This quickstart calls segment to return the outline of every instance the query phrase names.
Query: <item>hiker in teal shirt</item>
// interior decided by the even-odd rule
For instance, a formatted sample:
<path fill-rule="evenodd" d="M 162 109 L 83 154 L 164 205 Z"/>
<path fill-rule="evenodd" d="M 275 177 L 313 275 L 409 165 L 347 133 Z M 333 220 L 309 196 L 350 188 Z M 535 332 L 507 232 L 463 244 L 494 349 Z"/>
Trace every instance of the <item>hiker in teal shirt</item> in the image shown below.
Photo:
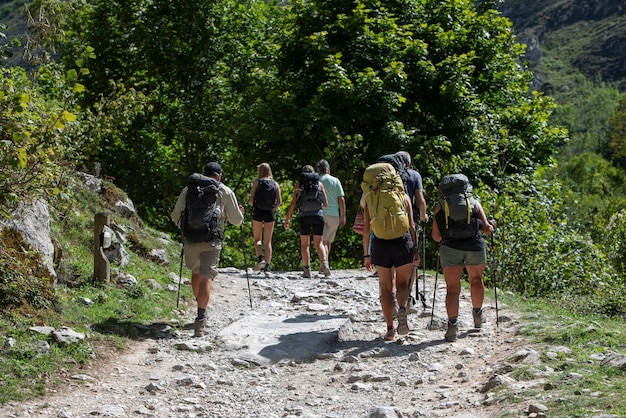
<path fill-rule="evenodd" d="M 328 206 L 324 210 L 324 220 L 323 243 L 326 248 L 327 258 L 330 259 L 330 251 L 332 243 L 335 239 L 338 228 L 346 224 L 346 217 L 345 194 L 340 180 L 330 174 L 330 167 L 327 160 L 323 159 L 317 163 L 317 171 L 319 175 L 319 180 L 324 186 L 326 194 Z"/>

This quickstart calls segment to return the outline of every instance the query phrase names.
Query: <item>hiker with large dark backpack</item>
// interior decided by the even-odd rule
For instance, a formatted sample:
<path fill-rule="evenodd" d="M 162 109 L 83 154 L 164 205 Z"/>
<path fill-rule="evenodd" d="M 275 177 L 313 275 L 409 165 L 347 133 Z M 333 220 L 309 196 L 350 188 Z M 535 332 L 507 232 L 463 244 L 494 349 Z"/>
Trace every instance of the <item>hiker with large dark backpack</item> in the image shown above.
<path fill-rule="evenodd" d="M 276 210 L 282 203 L 280 188 L 278 184 L 273 178 L 271 168 L 268 163 L 263 163 L 258 166 L 258 174 L 252 185 L 250 196 L 250 202 L 253 207 L 253 218 L 252 222 L 255 251 L 257 258 L 257 262 L 252 271 L 258 271 L 263 270 L 268 275 L 270 271 L 270 265 L 273 251 L 272 246 L 272 239 L 276 215 Z"/>
<path fill-rule="evenodd" d="M 483 310 L 484 294 L 485 293 L 483 275 L 487 263 L 485 241 L 481 233 L 488 234 L 493 233 L 493 225 L 489 222 L 481 205 L 473 195 L 473 189 L 467 177 L 461 173 L 443 177 L 439 183 L 439 203 L 435 206 L 432 237 L 439 245 L 439 258 L 446 284 L 446 310 L 448 318 L 448 324 L 444 339 L 449 342 L 456 341 L 458 333 L 459 301 L 461 289 L 461 278 L 463 271 L 467 271 L 470 284 L 473 324 L 475 329 L 480 329 L 486 320 L 486 316 Z"/>
<path fill-rule="evenodd" d="M 323 274 L 326 278 L 331 275 L 327 257 L 326 248 L 323 243 L 323 237 L 324 221 L 323 210 L 327 205 L 327 199 L 323 185 L 319 180 L 319 176 L 315 171 L 311 165 L 305 165 L 302 169 L 299 179 L 295 187 L 292 201 L 286 213 L 284 226 L 287 230 L 290 226 L 290 220 L 295 210 L 298 209 L 298 219 L 300 239 L 300 251 L 304 270 L 302 276 L 305 278 L 311 278 L 311 271 L 310 264 L 311 260 L 310 249 L 310 235 L 313 235 L 314 246 L 317 252 Z"/>
<path fill-rule="evenodd" d="M 192 290 L 197 303 L 197 315 L 194 322 L 194 337 L 204 337 L 207 320 L 206 310 L 210 297 L 210 283 L 217 275 L 220 255 L 224 237 L 224 226 L 226 221 L 234 225 L 242 225 L 244 218 L 244 207 L 239 205 L 233 191 L 221 182 L 222 176 L 222 168 L 218 163 L 212 162 L 205 165 L 203 174 L 195 173 L 188 178 L 187 186 L 181 191 L 171 215 L 171 219 L 181 230 L 183 238 L 183 252 L 186 265 L 192 272 Z"/>
<path fill-rule="evenodd" d="M 398 151 L 396 155 L 404 165 L 405 175 L 406 180 L 405 189 L 411 201 L 412 205 L 414 220 L 417 224 L 418 220 L 425 224 L 430 220 L 427 213 L 427 203 L 424 197 L 423 190 L 423 183 L 421 174 L 416 170 L 411 167 L 412 160 L 410 154 L 406 151 Z"/>
<path fill-rule="evenodd" d="M 408 334 L 409 330 L 407 319 L 407 304 L 409 296 L 408 284 L 414 265 L 419 265 L 419 253 L 415 245 L 417 241 L 415 226 L 413 219 L 411 203 L 406 193 L 401 179 L 392 165 L 388 163 L 375 163 L 365 169 L 361 186 L 364 197 L 365 217 L 363 239 L 364 265 L 367 270 L 372 271 L 375 265 L 378 273 L 380 286 L 380 303 L 387 327 L 387 331 L 384 336 L 385 341 L 394 341 L 398 334 Z M 399 306 L 397 314 L 398 326 L 394 327 L 394 272 L 397 291 L 397 301 Z"/>

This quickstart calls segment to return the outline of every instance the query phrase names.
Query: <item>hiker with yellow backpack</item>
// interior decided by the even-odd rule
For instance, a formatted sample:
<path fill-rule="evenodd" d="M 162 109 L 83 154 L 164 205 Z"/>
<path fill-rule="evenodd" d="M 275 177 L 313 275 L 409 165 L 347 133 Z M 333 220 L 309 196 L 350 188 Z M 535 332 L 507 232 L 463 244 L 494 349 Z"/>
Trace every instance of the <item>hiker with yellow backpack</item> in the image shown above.
<path fill-rule="evenodd" d="M 390 163 L 375 163 L 365 169 L 361 186 L 365 202 L 363 239 L 364 267 L 371 272 L 374 265 L 378 273 L 380 285 L 380 302 L 387 329 L 383 340 L 390 341 L 396 340 L 398 334 L 409 334 L 406 308 L 410 292 L 408 286 L 414 265 L 419 265 L 419 252 L 417 246 L 416 231 L 413 217 L 411 201 L 405 192 L 402 180 Z M 394 269 L 397 291 L 397 302 L 399 307 L 397 312 L 398 326 L 394 326 L 394 302 L 393 298 L 394 286 Z"/>

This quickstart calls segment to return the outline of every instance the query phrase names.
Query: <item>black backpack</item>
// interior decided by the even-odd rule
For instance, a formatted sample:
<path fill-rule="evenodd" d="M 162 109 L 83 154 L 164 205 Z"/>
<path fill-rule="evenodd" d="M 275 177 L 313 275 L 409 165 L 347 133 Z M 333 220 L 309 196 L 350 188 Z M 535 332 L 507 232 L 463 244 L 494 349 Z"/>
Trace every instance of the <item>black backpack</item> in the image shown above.
<path fill-rule="evenodd" d="M 465 239 L 473 237 L 478 233 L 478 219 L 474 216 L 475 200 L 473 196 L 473 189 L 467 177 L 462 174 L 456 174 L 443 177 L 438 186 L 439 194 L 439 201 L 443 215 L 443 224 L 439 224 L 443 239 Z"/>
<path fill-rule="evenodd" d="M 254 207 L 260 210 L 267 211 L 273 210 L 275 206 L 277 198 L 277 189 L 275 181 L 271 179 L 259 178 L 254 198 Z"/>
<path fill-rule="evenodd" d="M 195 173 L 190 176 L 188 180 L 185 209 L 183 215 L 182 232 L 185 239 L 191 243 L 197 243 L 224 239 L 224 233 L 223 228 L 218 228 L 219 220 L 220 210 L 217 206 L 217 196 L 219 189 L 219 182 L 213 178 L 201 174 Z"/>
<path fill-rule="evenodd" d="M 408 194 L 408 184 L 409 174 L 405 165 L 404 161 L 398 155 L 394 154 L 387 154 L 380 157 L 376 162 L 382 162 L 391 164 L 394 168 L 402 180 L 405 192 Z"/>
<path fill-rule="evenodd" d="M 308 213 L 318 213 L 323 207 L 323 197 L 319 185 L 319 175 L 316 173 L 301 173 L 299 183 L 300 187 L 297 199 L 297 206 L 301 215 Z"/>

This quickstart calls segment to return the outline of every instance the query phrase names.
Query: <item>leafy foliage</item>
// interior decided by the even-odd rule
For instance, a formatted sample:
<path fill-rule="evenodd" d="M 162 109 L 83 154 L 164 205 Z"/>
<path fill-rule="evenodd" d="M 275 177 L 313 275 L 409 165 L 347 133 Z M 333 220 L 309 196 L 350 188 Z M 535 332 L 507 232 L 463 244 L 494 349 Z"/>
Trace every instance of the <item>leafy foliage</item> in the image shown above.
<path fill-rule="evenodd" d="M 25 305 L 40 310 L 51 308 L 55 304 L 56 298 L 54 287 L 54 280 L 43 266 L 40 255 L 24 242 L 20 234 L 5 228 L 0 234 L 0 241 L 3 245 L 0 249 L 0 309 L 7 310 L 17 309 Z"/>
<path fill-rule="evenodd" d="M 515 181 L 505 183 L 497 196 L 486 194 L 487 198 L 483 204 L 489 213 L 493 212 L 499 226 L 495 234 L 494 243 L 498 261 L 495 272 L 495 285 L 510 289 L 521 295 L 559 300 L 575 311 L 584 312 L 609 313 L 613 315 L 623 315 L 626 311 L 617 301 L 623 301 L 626 296 L 626 284 L 616 270 L 614 265 L 588 233 L 581 233 L 576 224 L 570 221 L 567 212 L 569 207 L 566 203 L 573 195 L 556 181 L 535 181 L 523 185 Z"/>
<path fill-rule="evenodd" d="M 446 172 L 467 171 L 479 177 L 492 178 L 498 173 L 530 172 L 535 165 L 548 162 L 555 144 L 564 133 L 547 125 L 547 116 L 551 107 L 550 100 L 526 94 L 529 74 L 519 70 L 517 59 L 522 50 L 514 41 L 508 21 L 489 9 L 479 13 L 470 2 L 413 2 L 343 1 L 330 3 L 302 1 L 293 3 L 292 16 L 278 56 L 278 71 L 282 75 L 280 89 L 263 98 L 253 115 L 265 129 L 257 135 L 265 143 L 288 158 L 307 156 L 329 157 L 339 162 L 339 177 L 354 180 L 364 165 L 390 150 L 408 149 L 416 156 L 423 176 L 437 178 Z"/>
<path fill-rule="evenodd" d="M 626 96 L 622 96 L 622 97 L 617 108 L 609 118 L 609 137 L 610 141 L 608 146 L 610 151 L 610 157 L 617 165 L 623 169 L 626 169 Z"/>

